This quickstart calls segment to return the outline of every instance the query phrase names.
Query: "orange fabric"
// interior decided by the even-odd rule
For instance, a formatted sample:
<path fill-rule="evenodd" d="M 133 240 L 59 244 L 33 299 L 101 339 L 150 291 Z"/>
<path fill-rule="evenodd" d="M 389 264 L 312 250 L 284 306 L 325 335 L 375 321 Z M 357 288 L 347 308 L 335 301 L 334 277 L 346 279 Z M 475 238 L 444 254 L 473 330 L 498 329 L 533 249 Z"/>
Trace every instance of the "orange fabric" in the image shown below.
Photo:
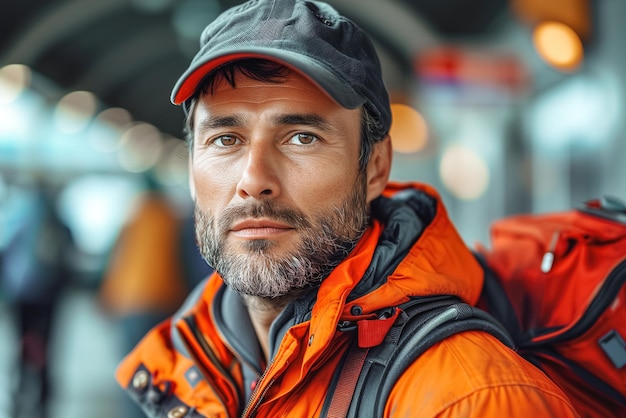
<path fill-rule="evenodd" d="M 489 265 L 500 278 L 522 327 L 522 331 L 529 331 L 535 336 L 530 343 L 547 341 L 568 331 L 585 315 L 589 316 L 589 307 L 596 300 L 600 289 L 611 272 L 626 260 L 626 225 L 575 210 L 566 212 L 537 215 L 518 215 L 498 220 L 491 227 L 491 249 L 480 249 Z M 551 344 L 555 351 L 591 372 L 626 397 L 626 368 L 616 368 L 598 342 L 611 331 L 617 331 L 621 336 L 626 336 L 626 285 L 616 289 L 616 296 L 590 329 L 579 337 Z M 568 372 L 553 360 L 541 360 L 542 368 L 569 393 L 578 410 L 588 417 L 626 417 L 626 410 L 607 398 L 574 374 Z M 548 272 L 543 272 L 541 268 L 542 259 L 549 250 L 555 257 Z M 541 331 L 550 329 L 550 333 Z"/>
<path fill-rule="evenodd" d="M 554 328 L 558 335 L 567 330 L 562 326 L 575 324 L 582 316 L 610 271 L 622 260 L 626 260 L 626 226 L 595 216 L 590 216 L 574 210 L 569 212 L 539 215 L 520 215 L 502 219 L 493 224 L 491 230 L 492 250 L 485 252 L 491 267 L 507 282 L 516 282 L 520 292 L 511 292 L 512 302 L 519 317 L 525 319 L 524 326 L 528 329 Z M 545 254 L 552 249 L 555 258 L 548 274 L 541 271 L 540 264 Z M 532 304 L 523 296 L 535 294 L 539 288 L 542 294 L 532 298 Z M 553 334 L 542 335 L 541 339 L 549 339 Z"/>
<path fill-rule="evenodd" d="M 151 312 L 173 312 L 181 303 L 187 292 L 180 258 L 180 228 L 178 216 L 170 203 L 163 197 L 156 195 L 148 195 L 142 197 L 127 223 L 122 230 L 113 253 L 100 290 L 100 299 L 105 309 L 111 313 L 119 316 L 136 313 Z"/>
<path fill-rule="evenodd" d="M 273 360 L 258 383 L 244 416 L 271 417 L 315 417 L 320 415 L 332 377 L 351 341 L 350 334 L 337 331 L 337 321 L 355 319 L 350 313 L 351 306 L 359 305 L 365 314 L 406 301 L 410 295 L 455 294 L 472 303 L 478 299 L 482 283 L 481 269 L 450 222 L 436 192 L 431 187 L 415 184 L 402 186 L 393 183 L 386 192 L 387 196 L 408 188 L 419 189 L 438 199 L 436 215 L 407 256 L 383 285 L 368 294 L 348 303 L 345 298 L 356 285 L 369 265 L 383 227 L 376 220 L 349 256 L 322 282 L 310 321 L 296 325 L 287 331 Z M 472 417 L 489 418 L 516 417 L 556 417 L 565 418 L 577 416 L 561 391 L 539 371 L 489 335 L 479 332 L 469 332 L 453 337 L 435 346 L 413 364 L 395 385 L 388 402 L 385 417 Z M 200 360 L 210 387 L 190 389 L 181 376 L 175 373 L 179 362 L 188 363 L 180 354 L 173 353 L 167 323 L 152 333 L 125 360 L 118 369 L 117 377 L 122 387 L 128 387 L 138 366 L 143 365 L 159 378 L 175 381 L 174 395 L 189 405 L 195 406 L 200 414 L 213 417 L 239 416 L 248 400 L 242 399 L 199 349 L 192 344 L 187 344 L 193 358 Z M 183 315 L 195 318 L 221 367 L 227 369 L 237 385 L 242 385 L 241 370 L 234 365 L 238 362 L 213 324 L 209 306 L 223 282 L 216 273 L 209 280 L 200 301 Z M 221 395 L 225 404 L 220 410 L 217 400 Z M 178 321 L 177 328 L 185 328 L 183 321 Z"/>
<path fill-rule="evenodd" d="M 499 343 L 494 337 L 477 332 L 467 332 L 450 337 L 424 353 L 401 377 L 390 395 L 386 410 L 387 416 L 402 417 L 426 417 L 449 418 L 478 417 L 525 417 L 540 418 L 577 416 L 564 394 L 546 378 L 542 372 Z M 416 399 L 429 400 L 417 402 Z"/>

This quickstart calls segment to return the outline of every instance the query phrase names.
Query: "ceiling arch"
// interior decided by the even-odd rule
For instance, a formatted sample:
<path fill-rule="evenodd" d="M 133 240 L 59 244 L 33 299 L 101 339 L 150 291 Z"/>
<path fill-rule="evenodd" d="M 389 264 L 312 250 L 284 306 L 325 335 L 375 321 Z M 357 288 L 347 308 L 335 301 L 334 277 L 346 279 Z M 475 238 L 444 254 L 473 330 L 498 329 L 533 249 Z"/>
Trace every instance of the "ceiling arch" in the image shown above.
<path fill-rule="evenodd" d="M 161 9 L 149 11 L 138 6 L 137 0 L 26 0 L 22 2 L 10 2 L 10 13 L 0 13 L 0 22 L 6 35 L 0 40 L 0 65 L 15 63 L 25 64 L 57 85 L 61 91 L 86 90 L 95 93 L 106 106 L 126 108 L 138 119 L 150 122 L 166 133 L 177 136 L 181 133 L 183 114 L 169 103 L 170 89 L 189 62 L 189 40 L 185 40 L 176 30 L 173 23 L 178 6 L 196 0 L 163 1 Z M 420 7 L 434 7 L 430 0 L 327 0 L 334 6 L 369 32 L 380 52 L 384 68 L 390 76 L 387 83 L 402 85 L 411 74 L 412 59 L 416 51 L 437 43 L 441 36 L 434 28 L 441 27 L 440 23 L 426 19 L 420 11 Z M 219 8 L 225 8 L 242 2 L 235 0 L 220 0 Z M 505 0 L 485 0 L 491 4 Z M 454 11 L 450 9 L 448 16 L 454 16 Z M 480 7 L 475 7 L 476 13 L 480 12 Z M 197 4 L 211 3 L 207 0 Z"/>

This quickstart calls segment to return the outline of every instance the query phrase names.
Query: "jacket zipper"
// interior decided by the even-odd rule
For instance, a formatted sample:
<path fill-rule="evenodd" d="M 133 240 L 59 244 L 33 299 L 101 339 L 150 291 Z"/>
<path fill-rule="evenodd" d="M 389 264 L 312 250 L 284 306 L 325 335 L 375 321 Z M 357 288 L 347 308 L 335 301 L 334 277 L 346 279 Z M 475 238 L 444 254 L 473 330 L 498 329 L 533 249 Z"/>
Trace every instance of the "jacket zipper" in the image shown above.
<path fill-rule="evenodd" d="M 235 390 L 239 400 L 242 396 L 234 379 L 221 363 L 206 341 L 204 337 L 195 324 L 192 317 L 185 317 L 184 321 L 191 331 L 194 337 L 200 345 L 204 353 L 208 357 L 210 361 L 218 370 L 221 376 L 225 378 Z M 216 395 L 220 392 L 216 388 L 211 382 L 210 376 L 204 367 L 200 367 L 205 379 Z M 217 397 L 225 410 L 228 417 L 232 417 L 231 416 L 223 399 L 218 395 Z M 200 366 L 201 362 L 196 358 L 194 358 L 196 364 Z M 189 346 L 186 348 L 192 356 L 193 352 Z M 235 403 L 239 404 L 238 398 Z M 187 345 L 187 341 L 184 340 Z"/>
<path fill-rule="evenodd" d="M 241 416 L 242 417 L 253 417 L 261 402 L 261 401 L 269 389 L 274 383 L 274 379 L 270 380 L 266 386 L 261 393 L 257 395 L 262 385 L 262 382 L 267 375 L 270 369 L 273 364 L 273 358 L 268 365 L 259 379 L 252 394 L 251 395 Z"/>
<path fill-rule="evenodd" d="M 620 262 L 617 266 L 610 271 L 604 283 L 601 287 L 598 293 L 584 313 L 579 321 L 571 328 L 562 334 L 548 339 L 544 341 L 536 341 L 542 337 L 535 337 L 535 344 L 539 345 L 547 343 L 548 344 L 576 338 L 585 333 L 598 319 L 608 306 L 614 299 L 621 286 L 626 283 L 626 259 Z"/>

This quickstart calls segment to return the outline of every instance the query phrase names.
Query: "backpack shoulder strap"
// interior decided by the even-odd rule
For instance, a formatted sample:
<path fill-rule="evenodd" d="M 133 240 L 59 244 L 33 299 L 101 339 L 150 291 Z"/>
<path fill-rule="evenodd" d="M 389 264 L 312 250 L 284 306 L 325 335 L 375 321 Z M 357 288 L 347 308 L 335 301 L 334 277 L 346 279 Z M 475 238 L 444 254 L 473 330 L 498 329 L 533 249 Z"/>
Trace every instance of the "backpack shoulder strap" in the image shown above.
<path fill-rule="evenodd" d="M 355 344 L 349 352 L 341 370 L 329 393 L 333 394 L 331 404 L 338 403 L 334 398 L 343 398 L 342 409 L 329 409 L 328 417 L 382 417 L 388 396 L 399 377 L 422 353 L 438 342 L 457 333 L 470 330 L 483 330 L 495 336 L 508 346 L 513 347 L 513 342 L 508 333 L 495 319 L 485 312 L 469 305 L 452 296 L 418 297 L 400 306 L 402 313 L 382 343 L 364 352 Z"/>
<path fill-rule="evenodd" d="M 520 341 L 523 341 L 522 332 L 516 313 L 508 296 L 495 272 L 489 266 L 483 254 L 477 251 L 473 253 L 475 258 L 482 267 L 484 280 L 479 303 L 481 307 L 490 313 L 511 335 L 517 347 Z"/>

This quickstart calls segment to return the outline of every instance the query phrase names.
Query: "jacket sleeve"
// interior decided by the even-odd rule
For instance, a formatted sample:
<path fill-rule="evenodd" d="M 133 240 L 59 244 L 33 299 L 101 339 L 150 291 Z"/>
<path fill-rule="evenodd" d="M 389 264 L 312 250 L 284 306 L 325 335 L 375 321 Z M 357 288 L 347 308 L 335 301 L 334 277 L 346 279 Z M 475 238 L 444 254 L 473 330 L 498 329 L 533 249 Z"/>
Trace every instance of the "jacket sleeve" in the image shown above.
<path fill-rule="evenodd" d="M 579 417 L 564 393 L 541 371 L 491 336 L 481 332 L 470 331 L 449 338 L 432 347 L 414 362 L 400 378 L 392 390 L 385 408 L 385 417 L 421 416 L 419 418 L 530 418 L 557 417 L 562 418 Z"/>
<path fill-rule="evenodd" d="M 191 370 L 194 365 L 171 346 L 170 333 L 171 320 L 167 320 L 157 326 L 147 334 L 134 350 L 125 357 L 116 370 L 116 379 L 120 385 L 137 404 L 141 407 L 148 417 L 157 418 L 163 418 L 171 416 L 183 416 L 191 418 L 199 418 L 204 417 L 183 401 L 179 395 L 185 388 L 184 374 L 181 370 Z"/>
<path fill-rule="evenodd" d="M 121 387 L 140 405 L 148 417 L 162 417 L 183 416 L 188 418 L 236 416 L 239 406 L 238 391 L 241 384 L 241 370 L 236 360 L 225 346 L 207 345 L 202 347 L 196 335 L 205 335 L 207 319 L 198 314 L 207 311 L 207 306 L 204 302 L 204 297 L 211 297 L 213 291 L 219 288 L 220 282 L 202 282 L 191 292 L 186 301 L 175 315 L 153 328 L 122 361 L 116 371 L 116 378 Z"/>

